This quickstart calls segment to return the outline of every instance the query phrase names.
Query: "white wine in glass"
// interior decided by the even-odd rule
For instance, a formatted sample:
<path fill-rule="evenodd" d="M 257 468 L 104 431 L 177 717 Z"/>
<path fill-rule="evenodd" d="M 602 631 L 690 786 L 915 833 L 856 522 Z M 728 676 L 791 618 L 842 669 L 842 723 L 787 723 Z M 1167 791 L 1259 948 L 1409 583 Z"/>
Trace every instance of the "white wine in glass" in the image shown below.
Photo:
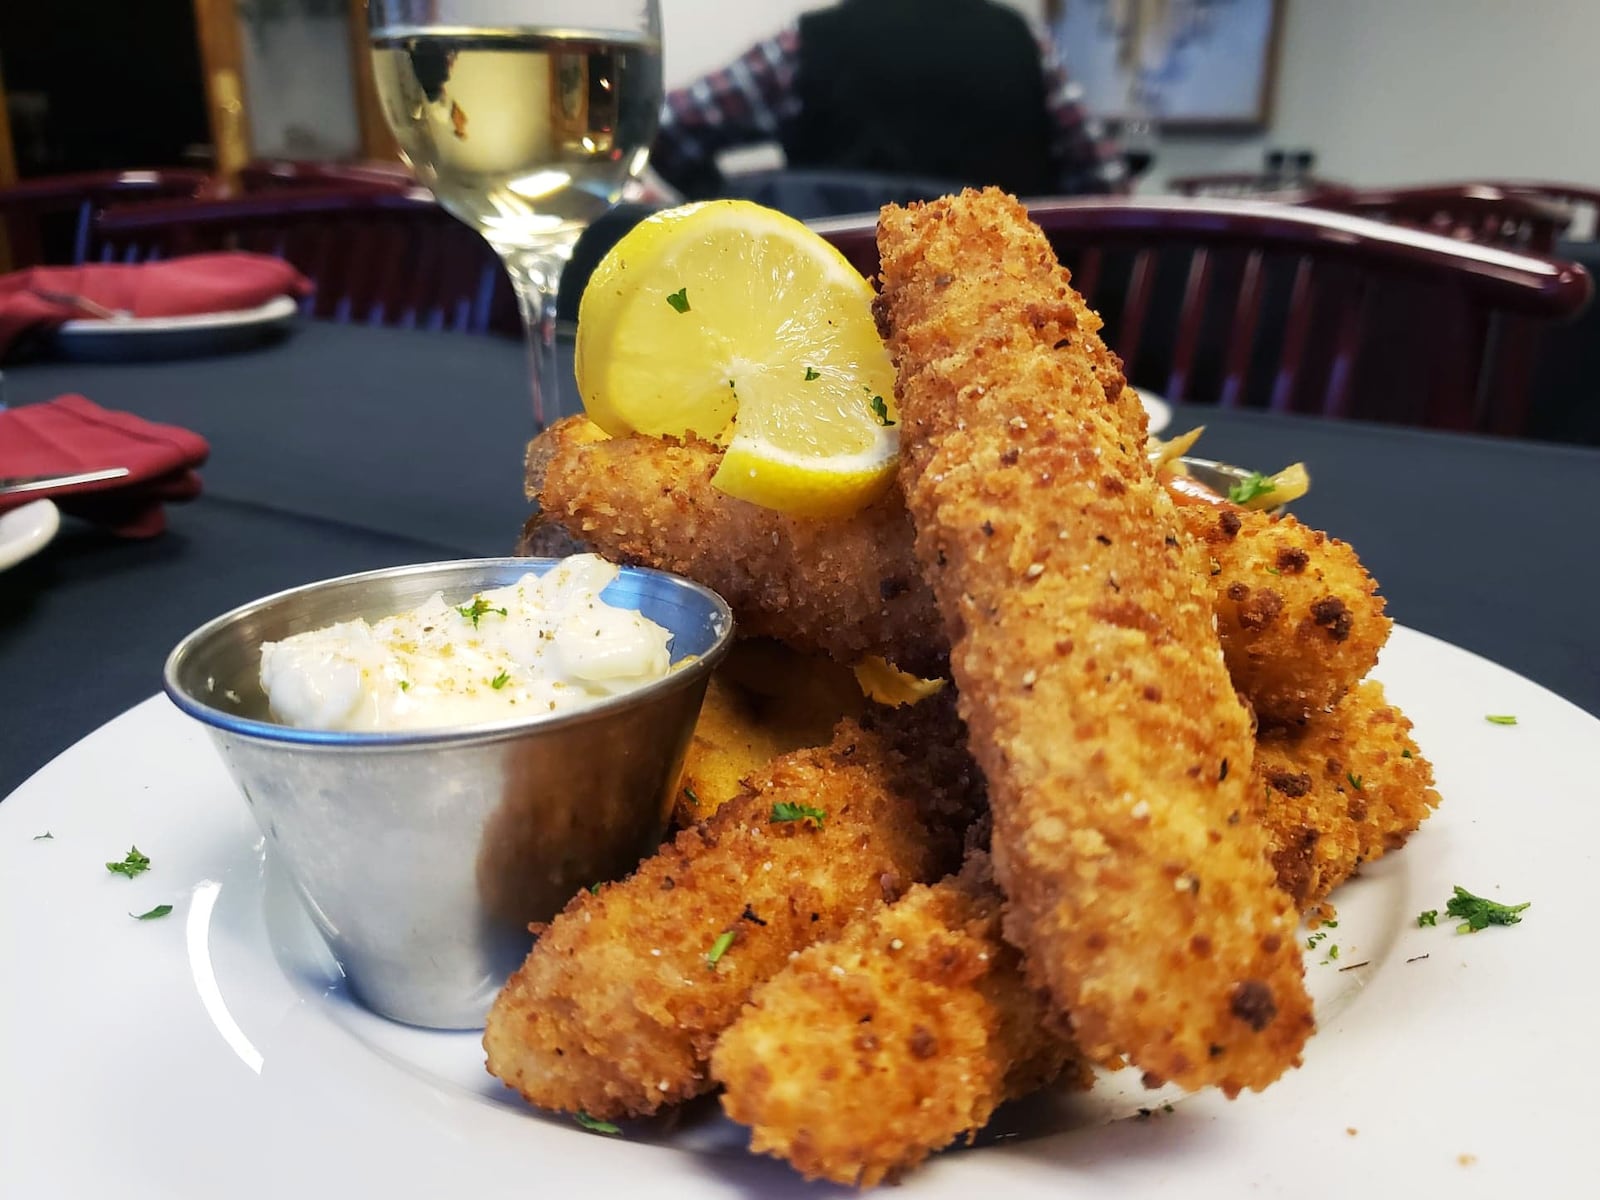
<path fill-rule="evenodd" d="M 656 129 L 662 96 L 660 26 L 657 0 L 370 0 L 369 13 L 375 81 L 386 117 L 417 177 L 451 213 L 480 232 L 501 257 L 515 287 L 529 344 L 536 425 L 542 426 L 561 412 L 553 343 L 556 285 L 578 234 L 617 200 L 628 179 L 643 170 Z"/>

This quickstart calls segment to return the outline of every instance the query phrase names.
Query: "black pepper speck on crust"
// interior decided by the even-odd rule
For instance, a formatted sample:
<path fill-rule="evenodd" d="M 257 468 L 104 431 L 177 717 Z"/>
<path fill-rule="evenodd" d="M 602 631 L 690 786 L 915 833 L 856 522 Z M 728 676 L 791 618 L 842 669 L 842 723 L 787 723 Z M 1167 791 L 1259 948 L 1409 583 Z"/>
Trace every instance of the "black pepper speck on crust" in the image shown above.
<path fill-rule="evenodd" d="M 1269 1026 L 1277 1015 L 1277 1006 L 1270 988 L 1265 982 L 1250 979 L 1237 985 L 1230 998 L 1230 1008 L 1234 1015 L 1247 1024 L 1257 1033 Z"/>

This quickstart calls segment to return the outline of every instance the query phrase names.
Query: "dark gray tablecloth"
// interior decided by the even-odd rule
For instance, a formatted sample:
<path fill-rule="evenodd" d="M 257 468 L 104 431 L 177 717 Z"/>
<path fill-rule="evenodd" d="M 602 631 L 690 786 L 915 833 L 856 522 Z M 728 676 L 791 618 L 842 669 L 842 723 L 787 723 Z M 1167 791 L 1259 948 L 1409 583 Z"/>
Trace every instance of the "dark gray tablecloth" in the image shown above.
<path fill-rule="evenodd" d="M 72 523 L 42 555 L 0 575 L 0 679 L 6 691 L 0 726 L 0 795 L 105 720 L 158 689 L 161 663 L 173 643 L 202 620 L 269 591 L 339 573 L 411 561 L 509 551 L 527 510 L 521 494 L 522 453 L 532 422 L 521 347 L 498 340 L 306 324 L 280 345 L 228 357 L 140 365 L 45 364 L 6 369 L 6 400 L 14 405 L 79 390 L 102 405 L 193 428 L 213 442 L 203 498 L 170 510 L 170 531 L 150 542 L 121 542 Z M 1308 463 L 1315 483 L 1297 514 L 1354 544 L 1381 583 L 1397 620 L 1486 655 L 1600 714 L 1600 538 L 1594 519 L 1600 452 L 1251 413 L 1180 410 L 1177 427 L 1204 421 L 1206 455 L 1271 470 L 1297 459 Z"/>

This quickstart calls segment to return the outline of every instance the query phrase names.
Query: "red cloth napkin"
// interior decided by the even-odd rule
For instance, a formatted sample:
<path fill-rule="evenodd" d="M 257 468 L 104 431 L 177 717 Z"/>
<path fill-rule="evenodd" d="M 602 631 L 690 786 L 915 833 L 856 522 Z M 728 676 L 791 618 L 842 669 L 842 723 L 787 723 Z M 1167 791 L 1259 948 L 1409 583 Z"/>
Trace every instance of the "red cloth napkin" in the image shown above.
<path fill-rule="evenodd" d="M 0 276 L 0 356 L 23 334 L 55 328 L 69 320 L 95 319 L 83 309 L 40 297 L 38 291 L 83 297 L 111 310 L 125 310 L 138 317 L 165 317 L 240 310 L 256 307 L 282 295 L 305 296 L 315 286 L 289 263 L 269 256 L 240 252 L 227 252 L 189 256 L 140 264 L 88 264 L 60 267 L 37 267 Z"/>
<path fill-rule="evenodd" d="M 65 511 L 103 525 L 118 535 L 134 538 L 155 536 L 165 529 L 164 502 L 187 500 L 198 494 L 202 485 L 195 469 L 206 460 L 210 447 L 203 437 L 182 428 L 150 422 L 129 414 L 102 409 L 81 395 L 66 395 L 50 401 L 0 412 L 0 477 L 70 474 L 126 466 L 131 474 L 120 479 L 0 497 L 0 512 L 40 498 L 52 498 Z"/>

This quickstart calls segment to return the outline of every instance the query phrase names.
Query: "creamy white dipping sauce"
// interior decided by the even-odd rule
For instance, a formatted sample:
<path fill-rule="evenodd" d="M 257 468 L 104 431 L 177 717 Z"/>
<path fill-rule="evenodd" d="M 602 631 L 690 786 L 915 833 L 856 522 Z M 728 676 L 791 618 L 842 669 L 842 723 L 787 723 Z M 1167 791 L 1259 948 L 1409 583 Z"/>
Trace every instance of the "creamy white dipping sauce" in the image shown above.
<path fill-rule="evenodd" d="M 459 605 L 446 604 L 439 592 L 414 610 L 369 623 L 358 618 L 261 646 L 260 679 L 274 717 L 286 725 L 323 730 L 368 731 L 438 728 L 501 721 L 574 709 L 665 676 L 670 667 L 670 631 L 633 611 L 606 604 L 599 593 L 619 575 L 617 566 L 589 554 L 569 557 L 541 577 L 530 573 L 510 586 L 481 592 Z"/>

